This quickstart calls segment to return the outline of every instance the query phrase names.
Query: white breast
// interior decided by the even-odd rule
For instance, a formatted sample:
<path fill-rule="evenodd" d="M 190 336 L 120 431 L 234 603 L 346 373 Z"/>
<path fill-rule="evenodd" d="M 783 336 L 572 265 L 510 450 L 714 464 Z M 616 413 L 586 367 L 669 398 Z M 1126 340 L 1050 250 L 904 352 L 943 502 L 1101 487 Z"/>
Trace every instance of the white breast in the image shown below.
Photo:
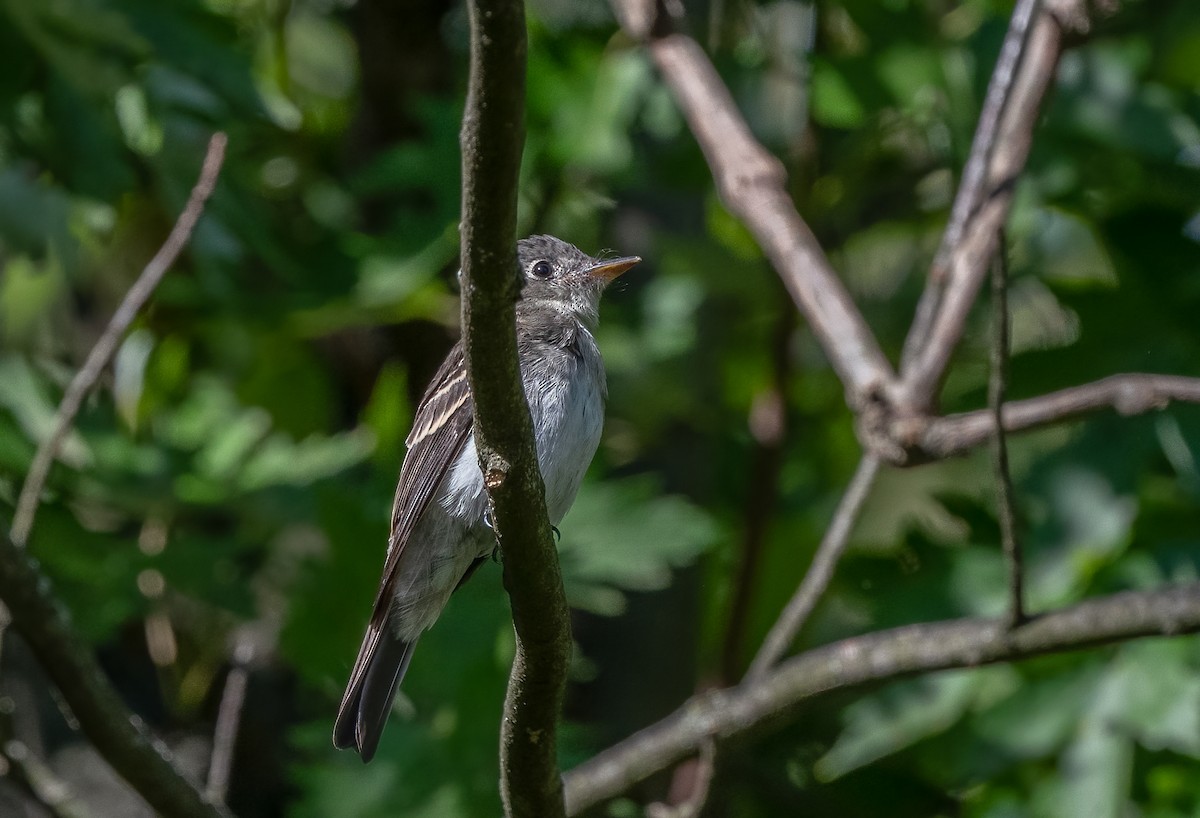
<path fill-rule="evenodd" d="M 605 395 L 604 373 L 593 341 L 589 334 L 586 341 L 592 345 L 595 356 L 585 355 L 583 361 L 572 357 L 569 377 L 543 381 L 544 388 L 529 396 L 536 434 L 539 462 L 546 488 L 546 502 L 550 522 L 556 526 L 569 510 L 598 445 L 602 433 Z"/>
<path fill-rule="evenodd" d="M 577 343 L 583 354 L 557 348 L 532 365 L 521 370 L 534 427 L 540 467 L 545 484 L 548 518 L 556 526 L 569 510 L 598 445 L 602 433 L 606 387 L 602 362 L 593 336 L 581 326 Z M 481 520 L 486 505 L 473 433 L 459 458 L 452 466 L 440 494 L 442 506 L 453 516 Z"/>

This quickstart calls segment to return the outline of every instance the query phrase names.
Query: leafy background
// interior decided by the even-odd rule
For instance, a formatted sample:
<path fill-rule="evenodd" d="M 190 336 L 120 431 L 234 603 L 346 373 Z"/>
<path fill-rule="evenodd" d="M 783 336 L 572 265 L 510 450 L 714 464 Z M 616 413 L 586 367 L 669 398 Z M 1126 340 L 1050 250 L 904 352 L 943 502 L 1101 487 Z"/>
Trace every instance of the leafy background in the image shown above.
<path fill-rule="evenodd" d="M 377 759 L 368 767 L 329 746 L 331 719 L 375 590 L 391 494 L 414 401 L 457 332 L 458 132 L 465 80 L 466 12 L 447 0 L 399 4 L 376 0 L 4 0 L 0 17 L 0 515 L 7 525 L 17 490 L 67 380 L 183 204 L 212 130 L 230 133 L 226 170 L 184 260 L 168 275 L 65 445 L 30 544 L 125 697 L 200 772 L 230 657 L 249 657 L 250 681 L 229 801 L 239 816 L 495 816 L 497 727 L 512 639 L 497 568 L 480 571 L 423 642 Z M 578 644 L 562 757 L 572 764 L 669 710 L 695 689 L 737 678 L 804 570 L 859 453 L 839 383 L 745 229 L 720 206 L 703 159 L 643 52 L 620 35 L 605 3 L 532 0 L 522 228 L 647 258 L 606 301 L 600 335 L 612 392 L 604 441 L 560 543 Z M 733 755 L 725 811 L 736 816 L 1188 816 L 1200 813 L 1200 641 L 1188 639 L 1138 643 L 995 668 L 938 674 L 815 703 L 795 725 Z M 1064 57 L 1011 218 L 1014 398 L 1130 369 L 1200 375 L 1200 17 L 1189 0 L 1130 4 Z M 946 214 L 1011 7 L 992 0 L 782 1 L 688 4 L 692 21 L 758 136 L 787 163 L 794 196 L 890 354 L 898 352 Z M 1013 441 L 1034 610 L 1101 593 L 1196 578 L 1200 561 L 1200 412 L 1184 407 L 1133 420 L 1104 415 Z M 1005 583 L 984 455 L 882 475 L 832 589 L 803 635 L 805 645 L 902 623 L 1001 610 Z M 136 809 L 69 729 L 20 643 L 8 639 L 3 673 L 13 726 L 100 815 L 132 815 Z M 984 403 L 987 331 L 979 313 L 942 394 L 948 411 Z M 625 816 L 667 788 L 662 776 L 607 810 Z M 0 782 L 3 814 L 42 815 L 13 787 Z"/>

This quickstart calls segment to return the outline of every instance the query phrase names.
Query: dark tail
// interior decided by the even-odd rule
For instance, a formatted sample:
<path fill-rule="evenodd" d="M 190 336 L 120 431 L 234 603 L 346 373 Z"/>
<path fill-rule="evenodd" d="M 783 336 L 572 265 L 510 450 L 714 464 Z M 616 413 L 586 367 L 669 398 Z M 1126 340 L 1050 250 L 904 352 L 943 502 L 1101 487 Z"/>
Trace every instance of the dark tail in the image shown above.
<path fill-rule="evenodd" d="M 368 628 L 344 695 L 335 724 L 333 738 L 334 745 L 340 749 L 355 748 L 364 762 L 370 762 L 376 751 L 398 686 L 408 668 L 416 642 L 407 642 L 397 639 L 383 621 L 378 623 L 374 617 Z"/>

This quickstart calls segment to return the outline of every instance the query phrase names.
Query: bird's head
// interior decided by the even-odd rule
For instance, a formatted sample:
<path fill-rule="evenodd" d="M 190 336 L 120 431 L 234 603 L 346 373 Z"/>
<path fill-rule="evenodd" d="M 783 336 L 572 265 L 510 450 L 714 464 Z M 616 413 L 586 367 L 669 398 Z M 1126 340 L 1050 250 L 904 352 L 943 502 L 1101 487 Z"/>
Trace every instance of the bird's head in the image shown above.
<path fill-rule="evenodd" d="M 599 259 L 587 255 L 571 244 L 549 235 L 538 235 L 519 240 L 517 247 L 518 260 L 523 280 L 520 306 L 526 309 L 551 310 L 574 317 L 586 324 L 594 324 L 597 318 L 600 297 L 606 287 L 619 276 L 642 260 L 635 256 Z"/>

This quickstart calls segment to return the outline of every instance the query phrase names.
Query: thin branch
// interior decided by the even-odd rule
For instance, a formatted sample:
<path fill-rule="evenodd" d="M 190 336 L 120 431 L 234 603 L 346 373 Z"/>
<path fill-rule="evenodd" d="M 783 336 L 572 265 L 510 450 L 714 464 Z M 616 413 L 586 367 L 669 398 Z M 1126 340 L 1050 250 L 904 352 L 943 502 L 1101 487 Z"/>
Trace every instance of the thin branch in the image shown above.
<path fill-rule="evenodd" d="M 1157 374 L 1128 373 L 1115 375 L 1087 384 L 1068 388 L 1037 397 L 1004 403 L 1003 422 L 1006 433 L 1015 433 L 1064 422 L 1099 410 L 1111 408 L 1123 416 L 1132 416 L 1166 408 L 1173 401 L 1200 404 L 1200 378 Z M 991 439 L 996 431 L 991 410 L 978 410 L 933 419 L 901 435 L 901 444 L 927 459 L 940 459 L 964 453 Z"/>
<path fill-rule="evenodd" d="M 217 818 L 228 815 L 222 807 L 208 803 L 176 767 L 165 745 L 148 731 L 139 718 L 130 713 L 92 655 L 69 625 L 68 616 L 51 590 L 50 581 L 6 535 L 0 534 L 0 598 L 9 609 L 13 626 L 23 636 L 49 678 L 55 683 L 86 735 L 106 761 L 158 812 L 177 818 Z"/>
<path fill-rule="evenodd" d="M 1171 636 L 1200 631 L 1200 582 L 1148 591 L 1113 594 L 1040 616 L 1011 631 L 1005 618 L 974 618 L 908 626 L 841 640 L 789 659 L 759 679 L 694 697 L 665 719 L 637 733 L 566 773 L 565 782 L 570 816 L 619 795 L 638 782 L 696 752 L 712 736 L 720 742 L 745 739 L 793 721 L 805 705 L 819 695 L 940 670 L 1018 661 L 1039 655 L 1076 650 L 1148 636 Z"/>
<path fill-rule="evenodd" d="M 471 60 L 469 91 L 462 132 L 463 176 L 462 228 L 463 334 L 468 374 L 475 406 L 475 442 L 491 503 L 492 519 L 504 558 L 504 585 L 510 596 L 517 642 L 501 730 L 501 795 L 507 817 L 553 818 L 564 815 L 562 787 L 556 756 L 556 726 L 561 711 L 571 646 L 568 609 L 545 503 L 528 406 L 519 373 L 515 331 L 515 305 L 520 283 L 515 253 L 518 175 L 523 145 L 526 44 L 524 9 L 521 0 L 470 0 Z"/>
<path fill-rule="evenodd" d="M 951 252 L 961 241 L 968 222 L 974 217 L 985 197 L 985 187 L 1001 116 L 1005 110 L 1011 95 L 1018 65 L 1027 46 L 1032 18 L 1040 0 L 1018 0 L 989 83 L 969 154 L 951 212 L 950 218 L 934 260 L 928 282 L 918 304 L 913 324 L 906 339 L 902 356 L 902 369 L 906 369 L 927 338 L 933 318 L 938 311 L 946 282 L 946 275 Z"/>
<path fill-rule="evenodd" d="M 854 525 L 873 484 L 880 465 L 878 458 L 871 454 L 864 454 L 859 464 L 810 565 L 801 583 L 764 640 L 747 673 L 747 679 L 758 679 L 765 675 L 787 651 L 830 582 L 837 563 L 846 546 Z"/>
<path fill-rule="evenodd" d="M 213 745 L 205 791 L 206 796 L 212 803 L 225 803 L 227 795 L 236 744 L 244 703 L 249 674 L 249 664 L 253 657 L 254 649 L 251 640 L 244 631 L 236 640 L 232 658 L 232 665 L 226 677 L 214 730 Z"/>
<path fill-rule="evenodd" d="M 704 818 L 718 808 L 717 799 L 712 798 L 718 766 L 717 749 L 714 741 L 709 740 L 702 743 L 698 749 L 699 755 L 694 759 L 690 770 L 691 790 L 683 800 L 677 803 L 658 802 L 649 804 L 646 809 L 646 818 Z M 681 770 L 687 767 L 688 761 L 678 767 L 675 772 L 677 781 Z"/>
<path fill-rule="evenodd" d="M 132 285 L 89 354 L 84 364 L 67 387 L 54 418 L 51 432 L 38 447 L 18 498 L 10 535 L 13 542 L 22 548 L 27 542 L 50 469 L 85 399 L 114 355 L 123 336 L 187 243 L 215 186 L 224 158 L 227 136 L 217 131 L 210 139 L 198 179 L 181 214 L 163 244 Z"/>
<path fill-rule="evenodd" d="M 1014 75 L 1009 79 L 999 70 L 1008 66 L 1009 60 L 1003 60 L 992 80 L 992 87 L 1009 89 L 1003 99 L 996 103 L 1001 111 L 995 126 L 977 140 L 993 146 L 978 192 L 973 185 L 963 195 L 969 216 L 959 231 L 960 240 L 946 248 L 941 266 L 934 270 L 926 287 L 934 292 L 924 296 L 909 336 L 920 331 L 924 335 L 905 342 L 909 352 L 908 364 L 902 367 L 898 403 L 908 411 L 924 411 L 935 403 L 939 387 L 997 247 L 999 229 L 1007 220 L 1016 184 L 1028 156 L 1040 107 L 1052 84 L 1063 45 L 1064 29 L 1056 16 L 1045 9 L 1035 14 L 1024 50 L 1019 49 Z M 1014 18 L 1015 30 L 1010 40 L 1023 36 L 1020 16 Z M 1023 3 L 1017 11 L 1026 11 Z"/>
<path fill-rule="evenodd" d="M 68 784 L 57 776 L 51 768 L 34 754 L 25 743 L 15 740 L 7 740 L 0 747 L 0 752 L 8 766 L 3 777 L 14 780 L 54 818 L 90 818 L 91 813 L 83 802 L 76 798 Z"/>
<path fill-rule="evenodd" d="M 701 47 L 690 37 L 672 30 L 672 23 L 653 0 L 611 0 L 624 29 L 635 38 L 643 40 L 704 153 L 724 203 L 750 228 L 809 324 L 846 389 L 850 406 L 857 411 L 887 391 L 895 378 L 891 367 L 860 313 L 787 191 L 784 166 L 755 139 L 729 92 Z"/>
<path fill-rule="evenodd" d="M 1006 435 L 1003 425 L 1002 408 L 1007 389 L 1009 353 L 1009 316 L 1007 295 L 1008 277 L 1007 252 L 1004 229 L 1000 234 L 1000 248 L 994 260 L 992 277 L 993 329 L 989 383 L 989 409 L 992 415 L 994 432 L 992 441 L 997 499 L 997 508 L 1003 549 L 1008 567 L 1009 590 L 1008 621 L 1010 627 L 1016 627 L 1026 619 L 1023 598 L 1023 577 L 1022 554 L 1016 531 L 1016 512 L 1013 487 L 1010 473 Z"/>
<path fill-rule="evenodd" d="M 755 594 L 762 554 L 772 521 L 772 513 L 776 505 L 788 431 L 787 396 L 791 370 L 790 350 L 797 312 L 785 302 L 781 302 L 782 312 L 778 320 L 771 346 L 771 383 L 754 398 L 749 415 L 749 426 L 754 443 L 743 514 L 743 536 L 723 642 L 721 664 L 721 683 L 732 683 L 741 675 L 747 623 Z"/>

